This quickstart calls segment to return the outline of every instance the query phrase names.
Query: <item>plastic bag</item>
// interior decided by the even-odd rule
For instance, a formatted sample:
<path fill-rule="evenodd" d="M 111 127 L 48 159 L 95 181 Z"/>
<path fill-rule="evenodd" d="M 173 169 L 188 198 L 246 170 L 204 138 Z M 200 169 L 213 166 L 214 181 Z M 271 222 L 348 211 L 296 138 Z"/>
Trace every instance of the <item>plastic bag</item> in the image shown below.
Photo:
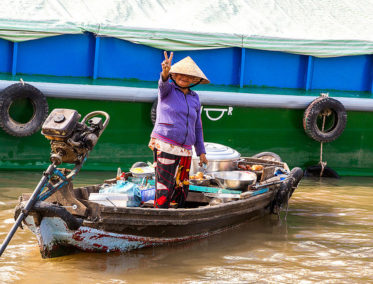
<path fill-rule="evenodd" d="M 128 207 L 138 207 L 140 204 L 142 200 L 141 201 L 141 196 L 142 196 L 138 185 L 131 182 L 122 180 L 118 180 L 116 184 L 110 184 L 112 185 L 104 184 L 99 191 L 100 194 L 117 193 L 123 194 L 127 196 L 128 196 L 127 208 Z"/>
<path fill-rule="evenodd" d="M 143 189 L 141 191 L 141 198 L 142 202 L 145 202 L 150 200 L 154 200 L 155 198 L 155 188 L 154 186 L 149 188 Z"/>

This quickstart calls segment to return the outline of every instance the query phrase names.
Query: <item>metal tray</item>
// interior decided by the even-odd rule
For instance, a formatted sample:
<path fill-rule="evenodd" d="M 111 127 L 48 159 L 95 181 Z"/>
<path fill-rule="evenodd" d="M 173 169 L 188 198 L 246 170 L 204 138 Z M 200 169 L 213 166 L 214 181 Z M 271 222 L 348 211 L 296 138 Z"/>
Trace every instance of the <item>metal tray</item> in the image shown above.
<path fill-rule="evenodd" d="M 191 184 L 199 186 L 209 186 L 211 183 L 211 179 L 191 179 L 189 180 Z"/>

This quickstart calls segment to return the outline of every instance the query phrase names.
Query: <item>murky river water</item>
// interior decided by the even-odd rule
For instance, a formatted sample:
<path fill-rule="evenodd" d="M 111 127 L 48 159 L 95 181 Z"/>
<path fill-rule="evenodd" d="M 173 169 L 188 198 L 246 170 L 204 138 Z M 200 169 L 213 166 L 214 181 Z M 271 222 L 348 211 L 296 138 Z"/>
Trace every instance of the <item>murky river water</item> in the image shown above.
<path fill-rule="evenodd" d="M 207 239 L 176 245 L 144 249 L 124 254 L 94 254 L 84 253 L 52 259 L 41 259 L 35 236 L 28 230 L 18 230 L 10 244 L 0 260 L 0 283 L 167 283 L 373 283 L 373 178 L 343 178 L 339 180 L 303 180 L 291 199 L 287 219 L 266 218 L 243 225 Z M 20 172 L 0 172 L 0 242 L 2 242 L 13 223 L 13 209 L 17 202 L 17 197 L 23 192 L 30 192 L 41 177 L 40 173 Z M 96 184 L 108 177 L 108 173 L 88 173 L 83 171 L 75 181 L 75 185 Z"/>

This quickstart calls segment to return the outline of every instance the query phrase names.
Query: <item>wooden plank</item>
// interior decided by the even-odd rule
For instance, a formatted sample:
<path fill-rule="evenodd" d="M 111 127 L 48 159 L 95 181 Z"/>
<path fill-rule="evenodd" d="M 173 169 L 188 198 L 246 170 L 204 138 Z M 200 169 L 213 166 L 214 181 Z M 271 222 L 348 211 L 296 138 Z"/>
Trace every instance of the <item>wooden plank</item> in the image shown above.
<path fill-rule="evenodd" d="M 194 192 L 190 191 L 188 194 L 186 201 L 189 202 L 207 203 L 209 203 L 211 199 L 211 198 L 206 197 L 202 192 Z"/>
<path fill-rule="evenodd" d="M 69 183 L 63 187 L 56 192 L 45 200 L 46 202 L 50 202 L 51 203 L 55 202 L 64 206 L 66 210 L 70 213 L 74 215 L 85 216 L 83 217 L 87 216 L 87 208 L 83 203 L 76 199 L 76 198 L 73 192 L 73 187 L 72 183 Z"/>
<path fill-rule="evenodd" d="M 261 177 L 260 182 L 262 182 L 268 179 L 273 177 L 275 173 L 276 168 L 275 166 L 271 166 L 269 167 L 264 167 L 263 170 Z"/>

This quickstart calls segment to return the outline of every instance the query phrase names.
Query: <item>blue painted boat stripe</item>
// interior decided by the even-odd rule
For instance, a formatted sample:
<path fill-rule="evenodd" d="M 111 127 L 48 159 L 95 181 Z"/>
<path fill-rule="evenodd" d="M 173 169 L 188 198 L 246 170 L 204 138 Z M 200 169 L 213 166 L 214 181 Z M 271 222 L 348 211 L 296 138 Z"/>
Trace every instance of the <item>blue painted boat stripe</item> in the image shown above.
<path fill-rule="evenodd" d="M 373 75 L 372 77 L 373 71 L 373 55 L 370 55 L 371 65 L 370 64 L 371 68 L 371 71 L 370 69 L 368 74 L 370 74 L 371 83 L 371 87 L 370 92 L 373 93 Z"/>
<path fill-rule="evenodd" d="M 262 188 L 264 189 L 257 190 L 253 192 L 252 192 L 251 196 L 254 196 L 265 193 L 269 191 L 269 188 Z"/>
<path fill-rule="evenodd" d="M 101 37 L 97 36 L 95 38 L 95 46 L 94 57 L 93 74 L 93 79 L 97 79 L 98 73 L 98 61 L 99 57 L 100 43 L 100 38 Z"/>
<path fill-rule="evenodd" d="M 312 86 L 313 70 L 313 66 L 314 66 L 313 62 L 313 58 L 312 56 L 308 56 L 307 74 L 306 75 L 306 91 L 310 90 Z"/>
<path fill-rule="evenodd" d="M 241 57 L 240 74 L 240 88 L 243 88 L 244 81 L 245 69 L 245 50 L 247 49 L 243 48 L 241 50 Z"/>
<path fill-rule="evenodd" d="M 13 76 L 16 75 L 17 69 L 16 70 L 17 66 L 18 52 L 18 42 L 14 42 L 13 44 L 13 48 L 12 65 L 12 74 Z"/>

